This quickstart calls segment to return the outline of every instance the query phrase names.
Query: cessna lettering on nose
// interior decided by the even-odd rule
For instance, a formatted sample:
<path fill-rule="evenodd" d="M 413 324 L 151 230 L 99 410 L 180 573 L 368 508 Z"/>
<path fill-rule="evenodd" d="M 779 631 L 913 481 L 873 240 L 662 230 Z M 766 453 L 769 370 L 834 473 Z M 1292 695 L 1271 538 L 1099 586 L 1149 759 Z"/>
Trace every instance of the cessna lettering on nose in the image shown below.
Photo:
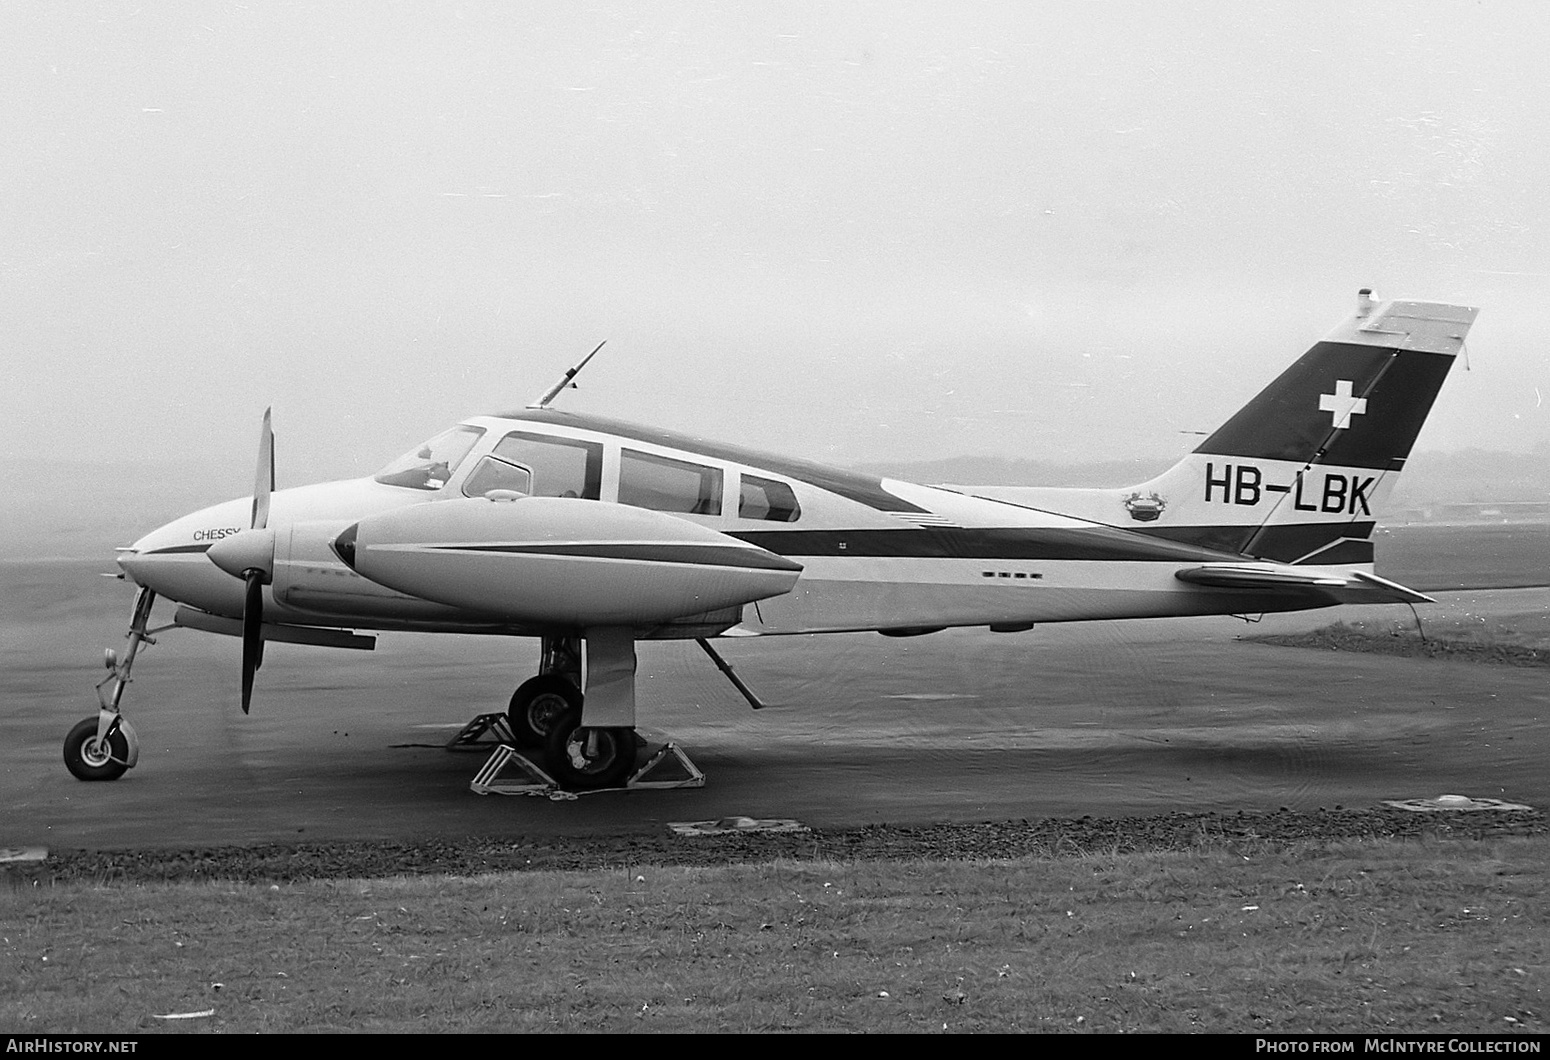
<path fill-rule="evenodd" d="M 372 477 L 276 490 L 273 434 L 264 415 L 253 494 L 175 519 L 120 552 L 119 566 L 138 585 L 125 652 L 109 652 L 97 712 L 75 725 L 64 742 L 65 763 L 82 780 L 114 780 L 138 760 L 138 739 L 120 708 L 137 652 L 158 633 L 179 626 L 240 638 L 240 706 L 247 711 L 266 642 L 277 640 L 331 648 L 373 648 L 375 631 L 486 635 L 537 641 L 537 661 L 506 702 L 504 730 L 565 788 L 602 788 L 629 782 L 637 770 L 636 646 L 639 640 L 694 639 L 756 707 L 758 698 L 732 674 L 711 643 L 716 638 L 868 631 L 907 637 L 959 626 L 1018 632 L 1041 622 L 1267 612 L 1356 603 L 1417 602 L 1426 597 L 1373 574 L 1374 523 L 1475 317 L 1473 308 L 1431 302 L 1374 300 L 1363 290 L 1354 314 L 1282 373 L 1175 467 L 1149 481 L 1117 489 L 917 485 L 549 406 L 587 361 L 583 360 L 528 408 L 470 417 L 416 446 Z M 150 624 L 158 596 L 178 604 L 168 625 Z"/>
<path fill-rule="evenodd" d="M 1376 475 L 1361 476 L 1321 471 L 1322 485 L 1310 485 L 1307 472 L 1299 471 L 1294 474 L 1291 484 L 1279 484 L 1266 481 L 1266 475 L 1258 466 L 1246 464 L 1223 464 L 1219 472 L 1215 464 L 1208 462 L 1205 468 L 1205 501 L 1253 507 L 1273 494 L 1290 494 L 1295 511 L 1331 514 L 1372 515 L 1369 500 L 1371 492 L 1378 479 Z"/>

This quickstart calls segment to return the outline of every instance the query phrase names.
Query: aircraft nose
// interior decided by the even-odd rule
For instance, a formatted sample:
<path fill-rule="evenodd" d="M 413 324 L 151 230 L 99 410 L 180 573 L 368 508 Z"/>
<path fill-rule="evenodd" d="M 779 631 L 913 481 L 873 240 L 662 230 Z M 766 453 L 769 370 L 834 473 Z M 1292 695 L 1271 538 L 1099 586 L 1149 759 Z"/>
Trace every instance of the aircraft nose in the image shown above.
<path fill-rule="evenodd" d="M 119 550 L 116 556 L 115 561 L 124 575 L 137 584 L 142 585 L 146 584 L 141 575 L 145 565 L 140 560 L 138 552 L 132 548 Z"/>
<path fill-rule="evenodd" d="M 175 524 L 168 524 L 154 530 L 138 539 L 130 547 L 117 549 L 116 563 L 129 578 L 142 586 L 158 588 L 153 582 L 157 572 L 168 564 L 177 560 L 182 552 L 189 551 L 183 544 L 183 536 L 178 534 Z"/>
<path fill-rule="evenodd" d="M 147 533 L 116 557 L 120 568 L 137 584 L 155 590 L 160 596 L 214 613 L 241 615 L 243 585 L 206 560 L 207 553 L 223 539 L 239 535 L 250 522 L 251 499 L 246 498 L 225 502 L 189 513 Z"/>

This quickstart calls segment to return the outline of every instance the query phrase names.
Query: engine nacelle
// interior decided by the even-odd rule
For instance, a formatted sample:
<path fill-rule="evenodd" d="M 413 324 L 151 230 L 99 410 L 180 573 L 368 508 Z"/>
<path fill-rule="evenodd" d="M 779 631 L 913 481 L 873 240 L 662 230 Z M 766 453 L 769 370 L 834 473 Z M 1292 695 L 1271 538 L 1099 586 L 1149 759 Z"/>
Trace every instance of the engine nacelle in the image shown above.
<path fill-rule="evenodd" d="M 458 608 L 403 593 L 362 576 L 343 565 L 333 543 L 348 524 L 341 520 L 294 522 L 280 529 L 275 548 L 271 589 L 275 603 L 305 616 L 348 616 L 354 623 L 451 622 L 478 620 Z"/>
<path fill-rule="evenodd" d="M 403 593 L 517 622 L 578 627 L 658 624 L 682 617 L 740 605 L 789 592 L 803 569 L 799 563 L 687 520 L 640 508 L 579 499 L 522 497 L 514 500 L 468 499 L 418 505 L 369 517 L 340 534 L 334 549 L 359 575 Z"/>

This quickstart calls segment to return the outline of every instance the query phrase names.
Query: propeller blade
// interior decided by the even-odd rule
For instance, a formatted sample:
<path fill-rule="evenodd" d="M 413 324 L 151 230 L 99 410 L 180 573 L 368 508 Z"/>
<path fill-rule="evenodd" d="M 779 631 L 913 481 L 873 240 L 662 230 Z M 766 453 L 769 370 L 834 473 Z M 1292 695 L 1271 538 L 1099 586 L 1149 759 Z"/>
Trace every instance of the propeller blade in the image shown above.
<path fill-rule="evenodd" d="M 245 574 L 246 591 L 243 615 L 242 648 L 242 693 L 241 704 L 244 714 L 249 713 L 254 676 L 263 662 L 262 609 L 263 571 L 251 570 Z"/>
<path fill-rule="evenodd" d="M 272 407 L 263 414 L 253 496 L 251 529 L 264 529 L 267 525 L 270 507 L 270 497 L 275 487 L 275 460 L 274 439 L 271 422 Z"/>

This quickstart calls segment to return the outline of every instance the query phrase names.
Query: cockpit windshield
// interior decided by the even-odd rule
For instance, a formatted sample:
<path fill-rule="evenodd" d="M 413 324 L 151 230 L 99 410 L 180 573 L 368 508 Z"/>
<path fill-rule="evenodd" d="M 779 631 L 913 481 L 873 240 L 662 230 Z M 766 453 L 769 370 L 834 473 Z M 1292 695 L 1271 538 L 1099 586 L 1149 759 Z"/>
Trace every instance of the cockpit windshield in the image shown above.
<path fill-rule="evenodd" d="M 462 425 L 443 432 L 389 464 L 373 477 L 375 481 L 390 485 L 432 491 L 443 487 L 484 431 L 477 427 Z"/>

